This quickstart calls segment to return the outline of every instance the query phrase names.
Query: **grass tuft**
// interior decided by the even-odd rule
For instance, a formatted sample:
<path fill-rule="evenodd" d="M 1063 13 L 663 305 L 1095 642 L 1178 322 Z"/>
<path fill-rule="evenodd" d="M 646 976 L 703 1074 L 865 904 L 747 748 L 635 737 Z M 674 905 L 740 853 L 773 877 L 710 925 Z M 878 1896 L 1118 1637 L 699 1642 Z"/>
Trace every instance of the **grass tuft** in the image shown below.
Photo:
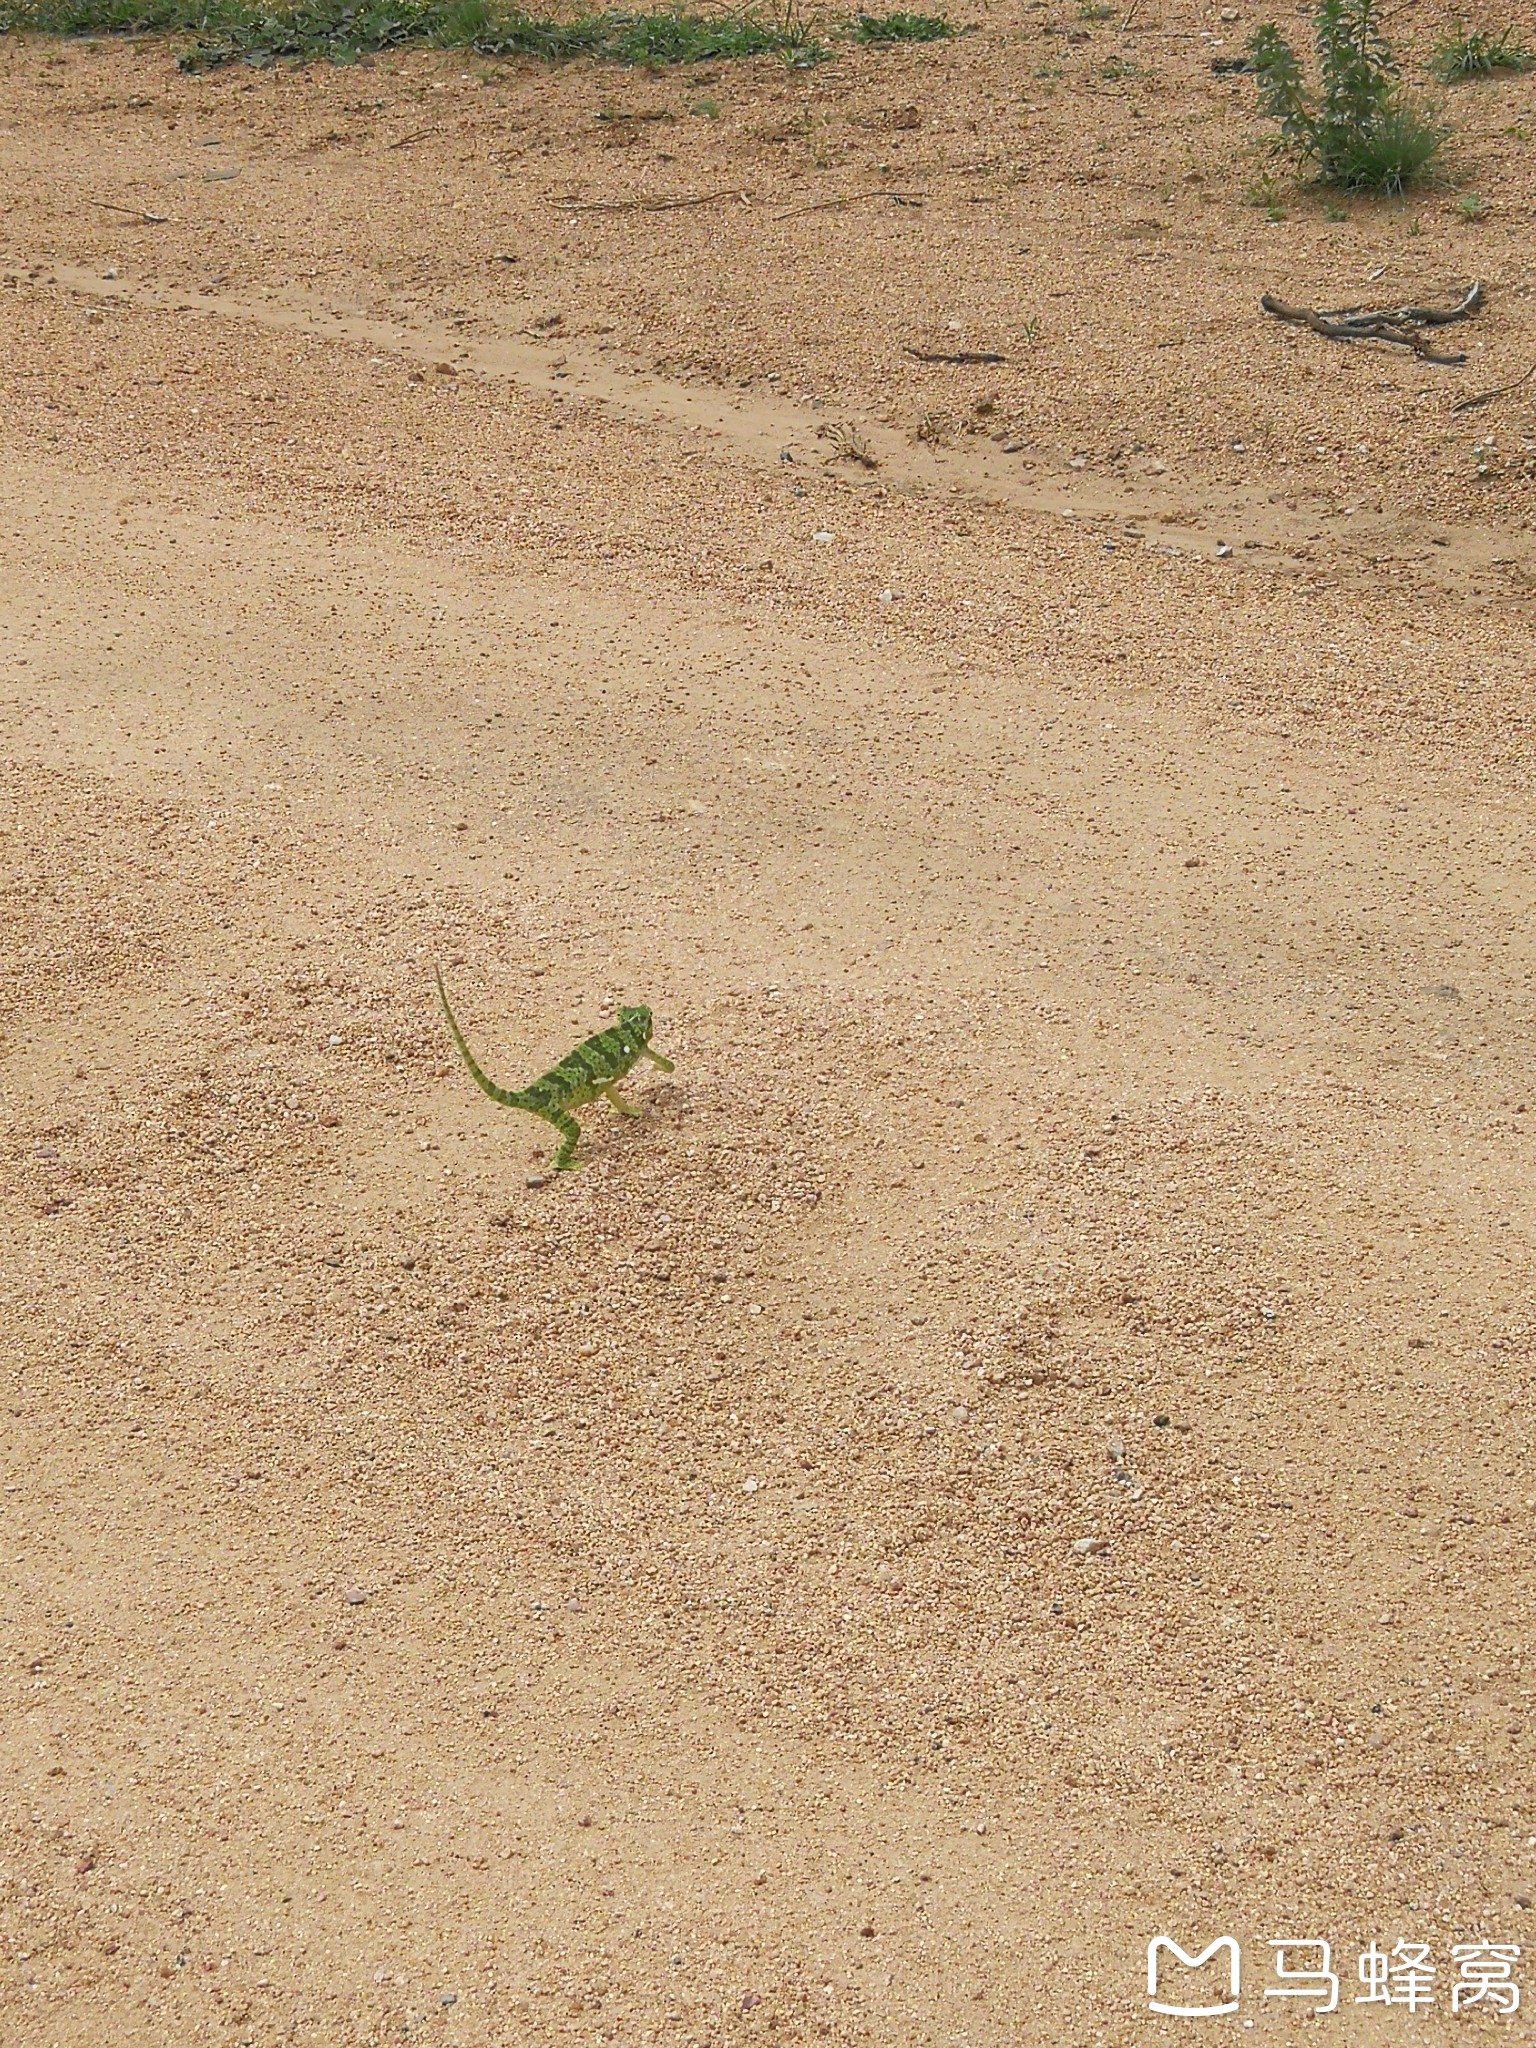
<path fill-rule="evenodd" d="M 1345 190 L 1394 196 L 1423 181 L 1434 167 L 1451 131 L 1408 96 L 1395 94 L 1383 103 L 1371 121 L 1361 130 L 1339 139 L 1327 180 Z"/>
<path fill-rule="evenodd" d="M 899 42 L 929 42 L 949 38 L 954 32 L 947 19 L 938 16 L 905 12 L 895 12 L 880 16 L 860 14 L 854 18 L 853 33 L 856 40 L 868 44 L 887 44 Z"/>
<path fill-rule="evenodd" d="M 63 36 L 164 33 L 194 38 L 178 60 L 183 70 L 198 71 L 237 61 L 259 66 L 281 59 L 355 61 L 360 55 L 411 46 L 467 49 L 491 57 L 527 56 L 553 64 L 587 58 L 640 67 L 770 55 L 797 67 L 820 63 L 829 53 L 790 6 L 775 20 L 739 13 L 710 18 L 670 10 L 639 14 L 606 11 L 560 22 L 496 4 L 498 0 L 297 0 L 297 4 L 262 5 L 260 0 L 0 0 L 0 33 L 28 31 Z"/>
<path fill-rule="evenodd" d="M 1536 52 L 1516 38 L 1511 27 L 1494 37 L 1459 23 L 1435 48 L 1430 67 L 1433 76 L 1445 84 L 1453 84 L 1475 77 L 1486 77 L 1498 72 L 1524 73 L 1536 68 Z"/>

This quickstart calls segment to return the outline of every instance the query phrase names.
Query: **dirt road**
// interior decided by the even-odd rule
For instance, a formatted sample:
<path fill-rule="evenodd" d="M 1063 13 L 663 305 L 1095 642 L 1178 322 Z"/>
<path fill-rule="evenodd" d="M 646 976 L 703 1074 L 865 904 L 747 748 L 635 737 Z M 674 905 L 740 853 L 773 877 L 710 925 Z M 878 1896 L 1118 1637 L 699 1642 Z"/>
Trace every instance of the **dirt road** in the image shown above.
<path fill-rule="evenodd" d="M 1400 2041 L 1397 2010 L 1356 2003 L 1363 1950 L 1424 1942 L 1440 1974 L 1412 2039 L 1460 2041 L 1487 2018 L 1451 2011 L 1458 1942 L 1525 1943 L 1536 1885 L 1530 1732 L 1533 1044 L 1530 402 L 1463 422 L 1449 398 L 1515 374 L 1531 346 L 1521 156 L 1501 137 L 1531 83 L 1492 86 L 1467 147 L 1493 209 L 1474 253 L 1448 199 L 1264 224 L 1225 170 L 1256 137 L 1241 83 L 1208 68 L 1247 28 L 1159 14 L 1124 35 L 1024 14 L 947 49 L 849 55 L 809 78 L 753 66 L 682 78 L 471 67 L 437 54 L 357 69 L 178 78 L 165 49 L 2 44 L 0 936 L 3 1684 L 0 2036 L 32 2044 L 750 2042 L 1115 2045 L 1189 2035 L 1147 2015 L 1147 1941 L 1239 1938 L 1254 2036 L 1295 2038 L 1266 1943 L 1327 1937 L 1342 1987 L 1318 2039 Z M 434 961 L 489 1072 L 526 1080 L 629 1000 L 649 1002 L 675 1075 L 637 1080 L 642 1120 L 585 1112 L 582 1173 L 548 1178 L 549 1132 L 474 1092 L 433 1009 Z M 1466 377 L 1280 329 L 1254 310 L 1265 286 L 1333 304 L 1378 265 L 1388 300 L 1476 271 L 1493 280 Z M 905 348 L 1002 353 L 1002 367 L 924 365 Z"/>

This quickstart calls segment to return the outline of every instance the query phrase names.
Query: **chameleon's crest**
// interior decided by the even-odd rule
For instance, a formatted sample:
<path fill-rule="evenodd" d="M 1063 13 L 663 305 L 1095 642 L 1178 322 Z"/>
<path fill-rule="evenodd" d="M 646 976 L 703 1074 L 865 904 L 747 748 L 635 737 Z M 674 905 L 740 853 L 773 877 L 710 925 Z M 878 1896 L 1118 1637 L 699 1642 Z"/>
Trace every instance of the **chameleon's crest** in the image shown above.
<path fill-rule="evenodd" d="M 650 1049 L 649 1042 L 654 1027 L 651 1010 L 639 1005 L 618 1010 L 618 1023 L 586 1040 L 550 1070 L 520 1090 L 507 1090 L 492 1082 L 477 1063 L 453 1016 L 439 972 L 436 977 L 438 993 L 448 1025 L 469 1073 L 481 1090 L 498 1103 L 527 1111 L 554 1125 L 563 1139 L 553 1162 L 557 1171 L 572 1167 L 580 1131 L 571 1111 L 603 1096 L 625 1114 L 641 1114 L 616 1093 L 616 1085 L 642 1057 L 667 1073 L 673 1071 L 672 1063 Z"/>

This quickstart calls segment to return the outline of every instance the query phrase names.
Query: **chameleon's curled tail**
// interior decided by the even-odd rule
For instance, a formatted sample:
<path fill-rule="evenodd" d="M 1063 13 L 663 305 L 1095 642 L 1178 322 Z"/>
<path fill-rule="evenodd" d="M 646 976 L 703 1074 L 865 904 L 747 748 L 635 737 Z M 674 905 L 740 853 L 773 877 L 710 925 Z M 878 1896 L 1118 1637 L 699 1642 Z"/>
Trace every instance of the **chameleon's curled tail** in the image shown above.
<path fill-rule="evenodd" d="M 457 1023 L 449 1004 L 440 970 L 434 967 L 437 990 L 445 1017 L 458 1049 L 470 1074 L 480 1089 L 495 1102 L 504 1106 L 525 1107 L 519 1092 L 503 1089 L 492 1082 L 476 1061 Z"/>

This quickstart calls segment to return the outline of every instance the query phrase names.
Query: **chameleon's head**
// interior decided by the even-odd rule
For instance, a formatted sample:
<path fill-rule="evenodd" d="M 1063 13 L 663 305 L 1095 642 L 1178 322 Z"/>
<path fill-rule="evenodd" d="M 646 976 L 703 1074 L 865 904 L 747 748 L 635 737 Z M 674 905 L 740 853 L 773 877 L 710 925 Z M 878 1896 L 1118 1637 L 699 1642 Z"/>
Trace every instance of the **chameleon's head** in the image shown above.
<path fill-rule="evenodd" d="M 640 1006 L 620 1007 L 618 1014 L 620 1025 L 641 1045 L 649 1044 L 655 1024 L 650 1009 Z"/>

